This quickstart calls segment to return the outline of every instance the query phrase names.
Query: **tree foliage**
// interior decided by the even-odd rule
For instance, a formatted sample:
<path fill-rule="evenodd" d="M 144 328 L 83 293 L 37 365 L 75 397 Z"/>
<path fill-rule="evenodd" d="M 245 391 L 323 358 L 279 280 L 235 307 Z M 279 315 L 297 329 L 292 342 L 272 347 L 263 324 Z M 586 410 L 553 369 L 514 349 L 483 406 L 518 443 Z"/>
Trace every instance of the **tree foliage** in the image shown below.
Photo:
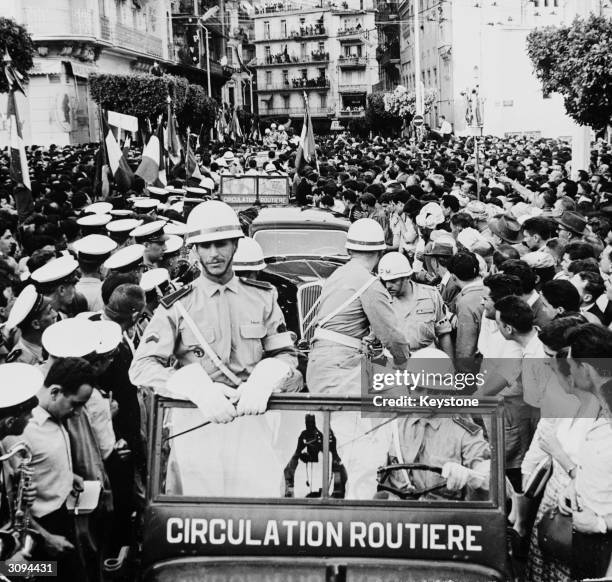
<path fill-rule="evenodd" d="M 544 93 L 558 92 L 563 96 L 567 113 L 578 123 L 598 129 L 605 127 L 612 119 L 612 50 L 612 20 L 592 15 L 586 19 L 577 18 L 571 25 L 560 27 L 548 27 L 532 31 L 527 38 L 527 52 L 534 66 L 537 78 L 542 82 Z"/>
<path fill-rule="evenodd" d="M 202 126 L 206 130 L 210 130 L 214 125 L 216 118 L 218 107 L 217 101 L 207 96 L 206 92 L 202 86 L 193 84 L 189 84 L 187 89 L 186 96 L 185 105 L 183 109 L 177 116 L 179 124 L 184 130 L 189 126 L 192 132 L 198 132 Z"/>
<path fill-rule="evenodd" d="M 365 115 L 367 127 L 374 132 L 387 135 L 393 133 L 401 128 L 402 122 L 400 117 L 392 114 L 385 109 L 384 96 L 384 92 L 375 92 L 368 95 Z"/>
<path fill-rule="evenodd" d="M 90 89 L 93 100 L 104 109 L 110 110 L 140 118 L 155 118 L 165 112 L 167 107 L 167 98 L 169 94 L 173 100 L 174 108 L 177 115 L 181 115 L 186 103 L 189 84 L 187 80 L 181 77 L 166 75 L 160 77 L 149 74 L 91 74 L 90 79 Z"/>
<path fill-rule="evenodd" d="M 0 58 L 5 56 L 7 49 L 12 61 L 13 67 L 24 77 L 24 81 L 28 79 L 28 72 L 33 66 L 33 59 L 35 51 L 35 45 L 30 35 L 25 28 L 12 19 L 0 17 Z M 0 71 L 0 93 L 6 93 L 9 89 L 7 81 L 2 71 Z"/>
<path fill-rule="evenodd" d="M 383 100 L 386 111 L 408 122 L 410 122 L 416 113 L 416 95 L 414 91 L 409 91 L 402 85 L 398 85 L 394 90 L 383 94 Z M 424 95 L 424 113 L 428 112 L 436 98 L 436 94 L 435 90 L 427 89 Z"/>

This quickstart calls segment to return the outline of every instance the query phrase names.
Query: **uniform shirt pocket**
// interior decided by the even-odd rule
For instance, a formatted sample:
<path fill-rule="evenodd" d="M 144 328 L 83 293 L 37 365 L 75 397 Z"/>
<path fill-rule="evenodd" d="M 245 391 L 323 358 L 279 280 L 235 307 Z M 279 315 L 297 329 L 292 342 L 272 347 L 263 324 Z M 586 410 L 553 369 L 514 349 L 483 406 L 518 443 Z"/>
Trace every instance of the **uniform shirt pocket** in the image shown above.
<path fill-rule="evenodd" d="M 191 352 L 195 357 L 200 358 L 205 357 L 205 351 L 197 337 L 189 327 L 181 329 L 181 350 L 184 352 Z M 214 349 L 214 345 L 216 337 L 214 328 L 210 327 L 205 327 L 199 330 L 204 340 Z"/>
<path fill-rule="evenodd" d="M 247 363 L 254 365 L 262 359 L 263 355 L 263 340 L 267 334 L 267 328 L 262 324 L 242 324 L 240 327 L 240 335 L 244 343 L 250 361 Z"/>

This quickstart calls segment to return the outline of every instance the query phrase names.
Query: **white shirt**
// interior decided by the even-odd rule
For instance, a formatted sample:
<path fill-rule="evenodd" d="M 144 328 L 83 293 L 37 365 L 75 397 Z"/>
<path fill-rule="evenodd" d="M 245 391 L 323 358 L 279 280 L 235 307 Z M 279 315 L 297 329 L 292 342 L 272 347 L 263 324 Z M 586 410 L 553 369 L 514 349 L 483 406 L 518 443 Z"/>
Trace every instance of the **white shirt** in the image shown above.
<path fill-rule="evenodd" d="M 545 352 L 543 345 L 536 332 L 522 350 L 523 359 L 522 362 L 522 377 L 524 400 L 528 405 L 540 408 L 549 374 L 553 371 L 546 365 L 548 362 L 548 357 Z"/>
<path fill-rule="evenodd" d="M 584 505 L 599 515 L 612 514 L 612 427 L 609 419 L 599 419 L 594 421 L 591 419 L 592 425 L 581 444 L 576 458 L 577 466 L 575 485 L 577 494 L 581 497 Z"/>
<path fill-rule="evenodd" d="M 64 503 L 70 494 L 73 484 L 73 475 L 70 440 L 68 433 L 62 424 L 57 422 L 42 406 L 36 406 L 32 412 L 32 418 L 26 427 L 22 436 L 5 439 L 4 443 L 9 443 L 9 449 L 16 441 L 25 440 L 32 452 L 32 458 L 31 467 L 33 471 L 33 481 L 36 485 L 36 498 L 31 508 L 32 516 L 37 517 L 43 517 L 59 509 Z"/>
<path fill-rule="evenodd" d="M 89 400 L 86 403 L 85 407 L 93 431 L 101 453 L 105 461 L 113 451 L 116 440 L 113 428 L 110 407 L 110 400 L 103 397 L 98 389 L 94 389 Z"/>
<path fill-rule="evenodd" d="M 499 396 L 519 396 L 523 393 L 518 380 L 521 370 L 522 347 L 516 341 L 504 339 L 495 320 L 489 319 L 483 313 L 477 346 L 484 359 L 481 366 L 481 372 L 494 373 L 499 374 L 507 380 L 508 385 L 500 391 Z"/>

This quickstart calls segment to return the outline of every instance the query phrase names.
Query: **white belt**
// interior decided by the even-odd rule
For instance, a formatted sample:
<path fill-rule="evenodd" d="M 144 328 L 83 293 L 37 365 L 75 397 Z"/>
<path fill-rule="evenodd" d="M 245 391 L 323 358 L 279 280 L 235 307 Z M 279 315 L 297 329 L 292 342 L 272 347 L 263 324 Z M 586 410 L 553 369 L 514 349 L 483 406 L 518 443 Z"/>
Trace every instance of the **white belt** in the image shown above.
<path fill-rule="evenodd" d="M 317 327 L 313 335 L 313 340 L 324 340 L 334 342 L 354 349 L 361 350 L 362 346 L 361 340 L 354 338 L 350 336 L 322 328 Z"/>

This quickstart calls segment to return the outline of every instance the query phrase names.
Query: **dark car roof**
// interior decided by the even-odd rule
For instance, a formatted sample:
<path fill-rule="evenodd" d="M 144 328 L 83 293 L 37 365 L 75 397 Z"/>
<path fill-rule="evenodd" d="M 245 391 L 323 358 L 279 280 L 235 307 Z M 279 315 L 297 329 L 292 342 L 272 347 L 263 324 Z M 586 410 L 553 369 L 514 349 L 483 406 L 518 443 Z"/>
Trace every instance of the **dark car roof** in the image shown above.
<path fill-rule="evenodd" d="M 350 221 L 331 212 L 321 209 L 310 207 L 305 208 L 295 207 L 272 207 L 261 209 L 257 217 L 253 221 L 251 225 L 251 234 L 270 227 L 279 228 L 297 228 L 338 230 L 348 231 L 350 225 Z"/>

